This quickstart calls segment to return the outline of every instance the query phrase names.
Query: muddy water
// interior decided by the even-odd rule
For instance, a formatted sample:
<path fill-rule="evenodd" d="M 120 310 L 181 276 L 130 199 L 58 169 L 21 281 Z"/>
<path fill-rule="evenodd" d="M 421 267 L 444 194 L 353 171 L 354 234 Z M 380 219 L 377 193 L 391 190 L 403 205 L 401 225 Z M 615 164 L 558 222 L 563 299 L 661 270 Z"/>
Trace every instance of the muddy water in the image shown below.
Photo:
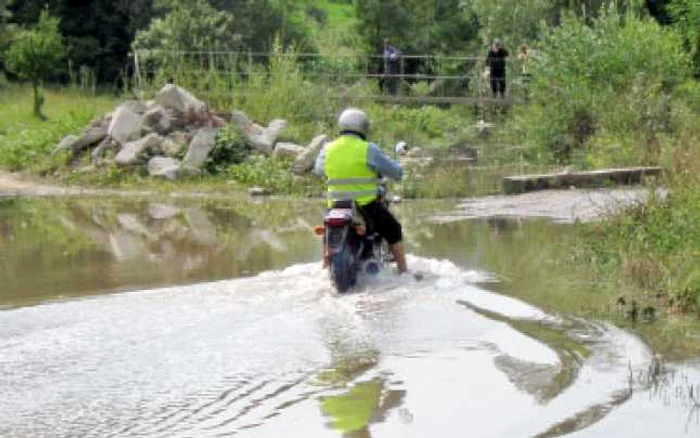
<path fill-rule="evenodd" d="M 491 291 L 519 287 L 513 280 L 521 258 L 533 259 L 521 246 L 524 240 L 535 249 L 569 229 L 547 220 L 512 220 L 475 213 L 491 206 L 470 207 L 470 203 L 409 203 L 396 207 L 410 243 L 410 265 L 426 274 L 421 283 L 386 272 L 362 282 L 356 294 L 334 295 L 326 273 L 319 267 L 317 239 L 308 231 L 322 210 L 318 203 L 274 201 L 255 203 L 214 200 L 14 199 L 0 201 L 0 350 L 0 437 L 412 437 L 643 436 L 696 436 L 700 431 L 698 399 L 700 367 L 697 363 L 661 364 L 637 337 L 601 322 L 575 320 L 549 315 L 525 303 Z"/>

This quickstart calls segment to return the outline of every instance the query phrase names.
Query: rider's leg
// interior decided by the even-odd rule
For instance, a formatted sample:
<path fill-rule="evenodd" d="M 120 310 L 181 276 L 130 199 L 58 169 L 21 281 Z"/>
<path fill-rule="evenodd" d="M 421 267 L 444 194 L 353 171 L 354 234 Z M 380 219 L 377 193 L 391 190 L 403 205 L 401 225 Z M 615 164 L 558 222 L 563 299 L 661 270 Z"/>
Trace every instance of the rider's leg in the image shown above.
<path fill-rule="evenodd" d="M 399 272 L 407 272 L 407 266 L 401 225 L 387 208 L 376 201 L 362 207 L 365 215 L 373 225 L 374 231 L 381 235 L 388 243 L 389 250 L 393 256 L 398 268 Z"/>
<path fill-rule="evenodd" d="M 399 273 L 407 272 L 407 266 L 405 253 L 405 249 L 402 240 L 392 245 L 389 245 L 389 249 L 393 256 L 396 262 Z"/>

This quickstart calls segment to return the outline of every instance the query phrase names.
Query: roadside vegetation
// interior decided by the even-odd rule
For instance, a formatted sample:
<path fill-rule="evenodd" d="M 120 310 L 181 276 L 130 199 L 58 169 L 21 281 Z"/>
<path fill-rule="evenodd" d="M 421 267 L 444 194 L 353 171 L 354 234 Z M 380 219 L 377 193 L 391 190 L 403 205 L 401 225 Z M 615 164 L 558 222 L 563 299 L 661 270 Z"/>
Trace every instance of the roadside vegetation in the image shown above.
<path fill-rule="evenodd" d="M 77 131 L 89 123 L 92 118 L 100 114 L 110 111 L 118 100 L 114 95 L 94 95 L 75 88 L 49 88 L 43 91 L 45 102 L 43 110 L 47 120 L 38 119 L 33 113 L 34 104 L 32 87 L 3 84 L 0 80 L 0 135 L 0 167 L 12 171 L 32 171 L 38 174 L 43 174 L 66 164 L 52 158 L 51 153 L 57 144 L 64 136 Z"/>
<path fill-rule="evenodd" d="M 600 223 L 579 225 L 576 235 L 561 242 L 556 268 L 566 268 L 594 281 L 590 304 L 603 314 L 622 309 L 620 323 L 649 324 L 662 318 L 680 339 L 695 339 L 700 308 L 700 58 L 700 4 L 695 0 L 638 1 L 632 0 L 522 1 L 510 0 L 424 2 L 380 1 L 274 2 L 267 0 L 243 2 L 165 0 L 132 2 L 139 8 L 122 11 L 119 24 L 129 31 L 118 37 L 108 31 L 111 18 L 96 10 L 99 33 L 85 33 L 86 14 L 59 0 L 48 3 L 48 13 L 59 16 L 69 64 L 46 73 L 47 80 L 72 86 L 46 89 L 41 107 L 32 100 L 32 88 L 0 78 L 0 167 L 80 184 L 163 189 L 235 190 L 258 185 L 275 193 L 314 196 L 323 190 L 316 179 L 292 177 L 286 159 L 240 155 L 248 146 L 234 130 L 222 130 L 215 151 L 228 161 L 210 161 L 204 176 L 174 183 L 156 182 L 113 167 L 91 169 L 50 154 L 56 143 L 127 98 L 149 99 L 168 79 L 191 91 L 218 111 L 242 110 L 261 124 L 280 116 L 289 122 L 279 140 L 305 144 L 316 135 L 333 133 L 334 116 L 343 106 L 358 105 L 367 110 L 373 121 L 373 139 L 388 150 L 400 139 L 429 152 L 435 159 L 432 165 L 409 167 L 405 180 L 392 189 L 407 198 L 456 197 L 499 192 L 501 175 L 562 169 L 594 169 L 617 166 L 660 165 L 666 174 L 658 183 L 669 195 L 656 196 Z M 468 106 L 437 106 L 381 104 L 360 97 L 382 94 L 378 78 L 363 76 L 381 72 L 381 41 L 387 36 L 407 54 L 485 56 L 488 41 L 498 36 L 510 50 L 510 94 L 521 103 L 503 109 L 483 104 Z M 0 67 L 7 70 L 13 62 L 6 56 L 43 14 L 38 2 L 0 2 Z M 481 87 L 482 60 L 473 64 L 414 62 L 407 66 L 411 74 L 463 75 L 467 87 Z M 424 96 L 434 91 L 430 84 L 406 80 L 401 91 L 410 96 Z M 527 67 L 529 76 L 518 76 L 522 64 L 514 58 L 521 43 L 532 47 Z M 479 152 L 477 165 L 453 161 L 453 155 L 467 147 Z M 138 71 L 125 71 L 120 61 L 132 50 L 140 54 Z M 484 133 L 475 127 L 480 118 L 496 125 Z M 577 311 L 571 303 L 561 300 L 561 311 Z M 34 111 L 46 116 L 46 122 L 31 115 Z"/>

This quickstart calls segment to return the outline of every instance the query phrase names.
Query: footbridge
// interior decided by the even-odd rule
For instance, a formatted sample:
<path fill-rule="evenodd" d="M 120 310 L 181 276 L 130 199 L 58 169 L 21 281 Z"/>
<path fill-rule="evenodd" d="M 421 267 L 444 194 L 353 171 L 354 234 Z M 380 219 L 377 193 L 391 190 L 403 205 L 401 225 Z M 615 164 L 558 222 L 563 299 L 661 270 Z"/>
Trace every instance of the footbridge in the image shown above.
<path fill-rule="evenodd" d="M 413 104 L 507 106 L 524 100 L 529 76 L 523 73 L 523 62 L 512 56 L 506 61 L 506 94 L 497 97 L 492 94 L 484 56 L 403 55 L 400 59 L 398 73 L 390 75 L 384 74 L 382 57 L 377 55 L 338 54 L 333 56 L 309 53 L 233 52 L 227 51 L 186 52 L 139 51 L 130 53 L 130 67 L 135 87 L 142 89 L 150 84 L 171 80 L 190 85 L 194 82 L 206 88 L 223 86 L 239 94 L 261 94 L 261 83 L 271 79 L 275 74 L 292 75 L 297 79 L 329 87 L 331 96 L 340 100 L 364 100 L 400 104 Z"/>

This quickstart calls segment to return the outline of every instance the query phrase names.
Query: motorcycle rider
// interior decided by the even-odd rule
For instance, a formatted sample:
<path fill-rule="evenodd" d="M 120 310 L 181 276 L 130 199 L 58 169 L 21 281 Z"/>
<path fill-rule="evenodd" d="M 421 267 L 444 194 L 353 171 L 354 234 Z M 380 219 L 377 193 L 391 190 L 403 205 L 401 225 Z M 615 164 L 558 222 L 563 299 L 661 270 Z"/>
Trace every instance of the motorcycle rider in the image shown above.
<path fill-rule="evenodd" d="M 356 108 L 348 108 L 341 113 L 338 119 L 339 137 L 324 146 L 315 161 L 314 172 L 318 176 L 327 178 L 328 202 L 346 199 L 353 199 L 363 214 L 371 223 L 374 231 L 387 241 L 389 248 L 397 264 L 399 273 L 407 272 L 407 267 L 401 225 L 390 211 L 378 200 L 379 188 L 379 178 L 383 176 L 399 181 L 402 177 L 403 171 L 399 164 L 390 158 L 375 144 L 367 140 L 370 122 L 365 112 Z"/>

